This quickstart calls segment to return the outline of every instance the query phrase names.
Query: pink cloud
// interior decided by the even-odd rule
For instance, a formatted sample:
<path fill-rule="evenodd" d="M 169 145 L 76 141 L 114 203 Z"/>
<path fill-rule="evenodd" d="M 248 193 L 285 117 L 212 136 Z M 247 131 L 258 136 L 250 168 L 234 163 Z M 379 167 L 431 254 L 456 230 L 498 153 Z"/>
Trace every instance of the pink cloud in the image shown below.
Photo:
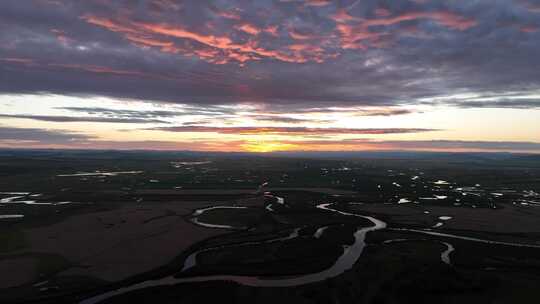
<path fill-rule="evenodd" d="M 215 64 L 223 64 L 232 61 L 243 63 L 252 60 L 259 60 L 263 58 L 270 58 L 286 62 L 297 63 L 301 63 L 309 61 L 314 61 L 319 62 L 321 58 L 320 54 L 316 54 L 310 57 L 309 54 L 302 55 L 294 53 L 290 53 L 288 49 L 282 50 L 276 50 L 268 49 L 258 46 L 258 41 L 236 42 L 227 36 L 210 34 L 205 34 L 188 29 L 178 25 L 137 22 L 125 20 L 120 21 L 92 16 L 84 16 L 81 18 L 90 23 L 102 27 L 108 30 L 122 34 L 127 40 L 148 46 L 156 46 L 161 48 L 163 52 L 179 53 L 188 56 L 197 56 L 202 59 Z M 198 45 L 187 45 L 170 44 L 162 39 L 154 38 L 160 36 L 164 36 L 187 40 L 198 43 Z M 242 30 L 253 33 L 261 31 L 256 27 L 246 24 L 239 26 Z M 271 27 L 269 31 L 275 31 Z"/>
<path fill-rule="evenodd" d="M 293 28 L 290 28 L 288 32 L 290 37 L 296 40 L 307 40 L 321 38 L 319 37 L 321 36 L 310 33 L 305 33 Z"/>
<path fill-rule="evenodd" d="M 249 23 L 242 23 L 242 24 L 235 26 L 235 28 L 241 31 L 251 35 L 258 35 L 261 31 L 261 29 L 260 29 L 254 25 Z"/>
<path fill-rule="evenodd" d="M 276 25 L 272 25 L 274 26 L 267 26 L 267 27 L 263 29 L 263 31 L 275 37 L 277 37 L 279 36 L 278 31 L 278 26 Z"/>
<path fill-rule="evenodd" d="M 130 12 L 122 13 L 118 18 L 107 18 L 90 15 L 85 15 L 80 18 L 88 23 L 122 35 L 127 40 L 137 46 L 147 48 L 157 48 L 163 52 L 195 57 L 214 64 L 236 63 L 243 65 L 248 62 L 269 59 L 292 63 L 323 62 L 340 54 L 340 50 L 333 47 L 337 45 L 343 50 L 351 49 L 386 48 L 392 43 L 393 33 L 386 29 L 373 30 L 373 27 L 383 27 L 398 24 L 402 22 L 423 19 L 428 19 L 448 28 L 463 31 L 475 25 L 477 21 L 446 11 L 410 12 L 392 16 L 388 9 L 380 8 L 375 11 L 376 18 L 368 19 L 351 16 L 346 10 L 337 10 L 330 18 L 336 22 L 335 31 L 316 33 L 303 31 L 289 26 L 286 36 L 279 37 L 278 25 L 258 26 L 250 22 L 241 22 L 239 10 L 220 11 L 214 8 L 214 14 L 225 19 L 236 20 L 225 24 L 251 36 L 246 42 L 246 39 L 222 30 L 218 21 L 211 20 L 194 29 L 180 24 L 136 21 L 129 18 Z M 264 32 L 282 41 L 271 46 L 263 40 L 266 35 L 259 35 Z"/>
<path fill-rule="evenodd" d="M 520 31 L 526 33 L 533 33 L 539 31 L 539 28 L 535 26 L 531 25 L 525 25 L 527 26 L 522 26 L 520 27 Z"/>
<path fill-rule="evenodd" d="M 332 3 L 332 1 L 328 0 L 306 0 L 305 5 L 310 6 L 318 6 L 316 7 L 326 6 Z"/>
<path fill-rule="evenodd" d="M 410 12 L 390 17 L 388 11 L 378 11 L 377 18 L 369 19 L 364 19 L 352 16 L 345 11 L 340 10 L 330 17 L 330 18 L 336 22 L 336 29 L 341 39 L 341 47 L 344 49 L 365 49 L 369 47 L 376 47 L 380 48 L 389 46 L 391 42 L 390 38 L 392 33 L 387 31 L 382 30 L 374 31 L 371 27 L 380 26 L 389 26 L 398 24 L 406 21 L 410 21 L 422 19 L 429 19 L 441 25 L 454 30 L 458 30 L 462 31 L 470 28 L 478 24 L 475 20 L 461 16 L 451 12 L 444 11 L 422 12 Z M 402 32 L 410 34 L 410 29 Z"/>
<path fill-rule="evenodd" d="M 226 19 L 235 20 L 241 20 L 240 11 L 239 9 L 234 9 L 232 10 L 222 10 L 224 11 L 215 10 L 214 13 L 215 15 Z"/>
<path fill-rule="evenodd" d="M 451 12 L 445 11 L 435 11 L 431 12 L 410 12 L 388 18 L 373 19 L 369 19 L 364 22 L 363 25 L 368 26 L 387 26 L 397 24 L 405 21 L 409 21 L 421 19 L 431 19 L 440 24 L 449 28 L 459 30 L 465 30 L 476 25 L 478 23 L 475 20 L 458 15 Z"/>

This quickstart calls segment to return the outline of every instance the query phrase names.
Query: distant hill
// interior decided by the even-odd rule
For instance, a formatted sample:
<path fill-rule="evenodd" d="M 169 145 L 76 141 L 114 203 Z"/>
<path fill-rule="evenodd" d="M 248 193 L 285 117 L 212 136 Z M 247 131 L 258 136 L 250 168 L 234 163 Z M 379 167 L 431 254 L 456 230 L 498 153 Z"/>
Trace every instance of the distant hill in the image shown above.
<path fill-rule="evenodd" d="M 99 159 L 115 159 L 119 158 L 138 159 L 164 159 L 181 158 L 185 159 L 207 157 L 280 157 L 326 159 L 384 159 L 407 160 L 435 160 L 461 162 L 481 162 L 504 161 L 527 162 L 538 162 L 540 165 L 540 155 L 536 154 L 522 154 L 493 152 L 487 153 L 476 152 L 472 153 L 466 152 L 455 153 L 445 152 L 403 151 L 323 151 L 319 152 L 313 151 L 292 151 L 261 153 L 237 152 L 209 152 L 187 151 L 163 151 L 141 150 L 126 151 L 124 150 L 73 150 L 51 149 L 0 149 L 0 157 L 29 158 L 76 158 Z"/>

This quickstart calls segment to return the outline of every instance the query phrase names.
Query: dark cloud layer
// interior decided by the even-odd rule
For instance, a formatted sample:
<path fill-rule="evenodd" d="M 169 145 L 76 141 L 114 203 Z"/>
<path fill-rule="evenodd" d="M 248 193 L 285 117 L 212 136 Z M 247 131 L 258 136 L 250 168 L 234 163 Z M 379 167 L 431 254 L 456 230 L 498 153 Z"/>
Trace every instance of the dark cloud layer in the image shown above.
<path fill-rule="evenodd" d="M 66 110 L 70 111 L 94 115 L 107 115 L 120 117 L 137 118 L 144 118 L 165 117 L 169 117 L 180 116 L 184 114 L 183 112 L 173 111 L 168 111 L 154 110 L 144 111 L 121 109 L 113 109 L 98 107 L 60 107 L 56 109 Z"/>
<path fill-rule="evenodd" d="M 284 135 L 318 135 L 355 134 L 389 134 L 412 133 L 416 133 L 434 131 L 440 131 L 436 129 L 414 128 L 319 128 L 297 127 L 266 127 L 262 126 L 252 127 L 217 127 L 193 125 L 191 126 L 177 126 L 152 128 L 151 130 L 157 130 L 173 132 L 184 132 L 210 133 L 233 134 L 248 135 L 261 134 Z"/>
<path fill-rule="evenodd" d="M 0 126 L 0 142 L 4 141 L 25 142 L 35 142 L 45 144 L 69 144 L 92 139 L 92 137 L 87 135 L 65 131 L 51 130 L 32 128 L 18 128 L 4 127 Z"/>
<path fill-rule="evenodd" d="M 86 96 L 104 96 L 187 104 L 202 106 L 249 102 L 292 110 L 332 106 L 387 106 L 429 103 L 429 98 L 464 93 L 492 94 L 495 98 L 488 104 L 453 99 L 449 105 L 468 107 L 538 108 L 538 102 L 498 98 L 509 92 L 526 94 L 540 89 L 540 2 L 534 0 L 496 1 L 489 0 L 467 1 L 320 1 L 181 1 L 165 0 L 117 1 L 5 0 L 0 2 L 0 93 L 19 94 L 53 93 Z"/>
<path fill-rule="evenodd" d="M 283 116 L 267 115 L 251 115 L 249 117 L 258 121 L 267 122 L 287 123 L 292 124 L 299 124 L 312 122 L 323 123 L 327 123 L 332 121 L 330 120 L 324 120 L 306 119 L 296 118 Z"/>
<path fill-rule="evenodd" d="M 110 116 L 130 118 L 154 118 L 159 117 L 163 118 L 168 117 L 175 117 L 191 115 L 215 115 L 217 116 L 235 114 L 234 110 L 221 107 L 211 106 L 196 107 L 190 106 L 192 107 L 183 107 L 182 111 L 160 110 L 140 110 L 118 109 L 114 109 L 98 107 L 62 107 L 56 108 L 75 112 L 84 113 L 92 115 Z"/>
<path fill-rule="evenodd" d="M 540 108 L 540 99 L 536 98 L 523 98 L 515 99 L 503 98 L 495 100 L 468 101 L 467 100 L 458 102 L 457 105 L 464 108 L 517 108 L 527 109 Z"/>
<path fill-rule="evenodd" d="M 155 119 L 133 118 L 125 118 L 103 117 L 85 117 L 63 116 L 41 115 L 20 115 L 0 114 L 0 118 L 8 118 L 29 119 L 42 121 L 53 122 L 78 122 L 111 123 L 134 123 L 138 124 L 143 123 L 167 123 L 166 121 Z"/>

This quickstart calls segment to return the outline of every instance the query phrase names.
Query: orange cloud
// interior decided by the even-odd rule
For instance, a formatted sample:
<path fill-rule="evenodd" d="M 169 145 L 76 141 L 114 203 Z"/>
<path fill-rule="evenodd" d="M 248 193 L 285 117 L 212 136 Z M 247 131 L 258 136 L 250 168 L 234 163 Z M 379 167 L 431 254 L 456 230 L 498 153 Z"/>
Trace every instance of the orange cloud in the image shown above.
<path fill-rule="evenodd" d="M 328 0 L 306 0 L 305 5 L 310 6 L 315 6 L 319 7 L 328 5 L 332 3 L 332 1 Z"/>
<path fill-rule="evenodd" d="M 278 26 L 276 25 L 272 26 L 269 26 L 264 29 L 264 33 L 265 32 L 275 37 L 279 36 L 278 35 Z"/>
<path fill-rule="evenodd" d="M 149 24 L 138 23 L 142 28 L 151 32 L 159 34 L 167 35 L 179 38 L 190 39 L 206 45 L 212 47 L 227 51 L 229 51 L 224 54 L 243 53 L 247 55 L 251 54 L 269 58 L 272 58 L 287 62 L 301 63 L 309 60 L 309 58 L 288 54 L 277 50 L 270 50 L 257 46 L 257 43 L 252 41 L 243 44 L 239 43 L 234 43 L 230 38 L 223 36 L 219 36 L 199 34 L 179 27 L 171 27 L 167 25 Z"/>
<path fill-rule="evenodd" d="M 217 16 L 227 19 L 236 20 L 240 20 L 241 18 L 240 14 L 238 10 L 233 10 L 221 11 L 215 10 L 214 13 Z"/>
<path fill-rule="evenodd" d="M 228 52 L 228 57 L 237 61 L 243 63 L 254 60 L 259 60 L 249 54 L 244 53 L 240 53 L 230 52 L 229 54 Z"/>
<path fill-rule="evenodd" d="M 222 49 L 226 49 L 230 47 L 233 43 L 231 39 L 227 37 L 201 34 L 178 27 L 174 27 L 167 25 L 163 24 L 141 23 L 135 23 L 133 24 L 140 27 L 140 28 L 152 33 L 160 34 L 173 37 L 193 40 L 206 45 Z"/>
<path fill-rule="evenodd" d="M 344 49 L 367 49 L 367 42 L 376 38 L 384 34 L 383 33 L 371 32 L 368 28 L 362 25 L 337 24 L 336 28 L 340 35 L 341 39 L 341 47 Z"/>
<path fill-rule="evenodd" d="M 303 33 L 293 28 L 291 28 L 288 33 L 290 37 L 296 40 L 308 40 L 312 39 L 321 38 L 317 35 L 316 35 L 308 33 Z"/>
<path fill-rule="evenodd" d="M 152 23 L 127 19 L 125 14 L 116 19 L 106 18 L 90 15 L 85 15 L 81 17 L 86 22 L 120 34 L 127 40 L 140 47 L 152 47 L 159 48 L 162 52 L 175 53 L 185 56 L 192 56 L 216 64 L 223 64 L 234 62 L 243 65 L 248 62 L 266 59 L 272 59 L 290 63 L 323 62 L 328 59 L 337 57 L 340 53 L 335 47 L 327 48 L 336 44 L 342 49 L 366 49 L 371 46 L 379 48 L 388 47 L 392 41 L 391 33 L 380 30 L 374 31 L 373 26 L 388 26 L 411 20 L 424 19 L 430 19 L 443 26 L 458 30 L 465 30 L 476 25 L 476 21 L 453 13 L 444 11 L 422 12 L 411 12 L 391 17 L 388 10 L 380 8 L 376 12 L 377 18 L 369 19 L 364 19 L 352 16 L 344 10 L 337 10 L 335 14 L 329 17 L 336 22 L 335 32 L 315 34 L 298 30 L 294 28 L 289 28 L 287 36 L 302 43 L 291 42 L 289 39 L 277 44 L 275 48 L 268 48 L 268 44 L 262 44 L 262 38 L 258 36 L 263 31 L 275 37 L 279 37 L 278 26 L 259 27 L 249 22 L 235 22 L 234 28 L 252 36 L 246 41 L 225 33 L 216 33 L 217 26 L 206 23 L 202 29 L 193 29 L 179 24 L 161 23 Z M 214 13 L 224 18 L 238 20 L 240 16 L 237 10 L 219 11 L 215 9 Z M 329 1 L 314 1 L 314 5 L 321 5 Z"/>
<path fill-rule="evenodd" d="M 259 28 L 249 23 L 243 23 L 243 24 L 235 26 L 235 28 L 251 35 L 258 35 L 261 31 Z"/>
<path fill-rule="evenodd" d="M 319 53 L 312 58 L 308 56 L 304 56 L 297 54 L 292 54 L 285 51 L 266 49 L 258 46 L 256 41 L 250 41 L 243 43 L 236 43 L 229 37 L 210 34 L 202 34 L 182 27 L 165 24 L 143 23 L 144 22 L 114 21 L 109 19 L 86 15 L 81 18 L 90 23 L 105 28 L 111 31 L 123 34 L 126 39 L 148 46 L 159 46 L 163 52 L 180 53 L 187 56 L 192 55 L 212 63 L 221 64 L 233 61 L 244 63 L 250 60 L 259 60 L 262 58 L 271 58 L 286 62 L 299 63 L 310 61 L 321 61 Z M 149 38 L 156 35 L 167 36 L 191 41 L 201 44 L 197 47 L 193 46 L 187 48 L 185 45 L 179 46 L 175 44 L 172 45 L 159 39 Z M 255 34 L 255 28 L 249 25 L 241 28 Z"/>

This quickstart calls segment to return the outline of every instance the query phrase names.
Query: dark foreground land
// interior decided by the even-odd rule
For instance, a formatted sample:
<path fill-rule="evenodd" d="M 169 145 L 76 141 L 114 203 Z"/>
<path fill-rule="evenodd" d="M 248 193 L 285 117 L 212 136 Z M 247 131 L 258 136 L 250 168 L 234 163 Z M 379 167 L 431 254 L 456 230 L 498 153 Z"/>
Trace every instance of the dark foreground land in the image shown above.
<path fill-rule="evenodd" d="M 532 155 L 482 154 L 387 153 L 308 155 L 272 154 L 268 155 L 134 152 L 30 151 L 2 150 L 0 157 L 0 303 L 383 303 L 538 303 L 540 295 L 540 157 Z"/>

